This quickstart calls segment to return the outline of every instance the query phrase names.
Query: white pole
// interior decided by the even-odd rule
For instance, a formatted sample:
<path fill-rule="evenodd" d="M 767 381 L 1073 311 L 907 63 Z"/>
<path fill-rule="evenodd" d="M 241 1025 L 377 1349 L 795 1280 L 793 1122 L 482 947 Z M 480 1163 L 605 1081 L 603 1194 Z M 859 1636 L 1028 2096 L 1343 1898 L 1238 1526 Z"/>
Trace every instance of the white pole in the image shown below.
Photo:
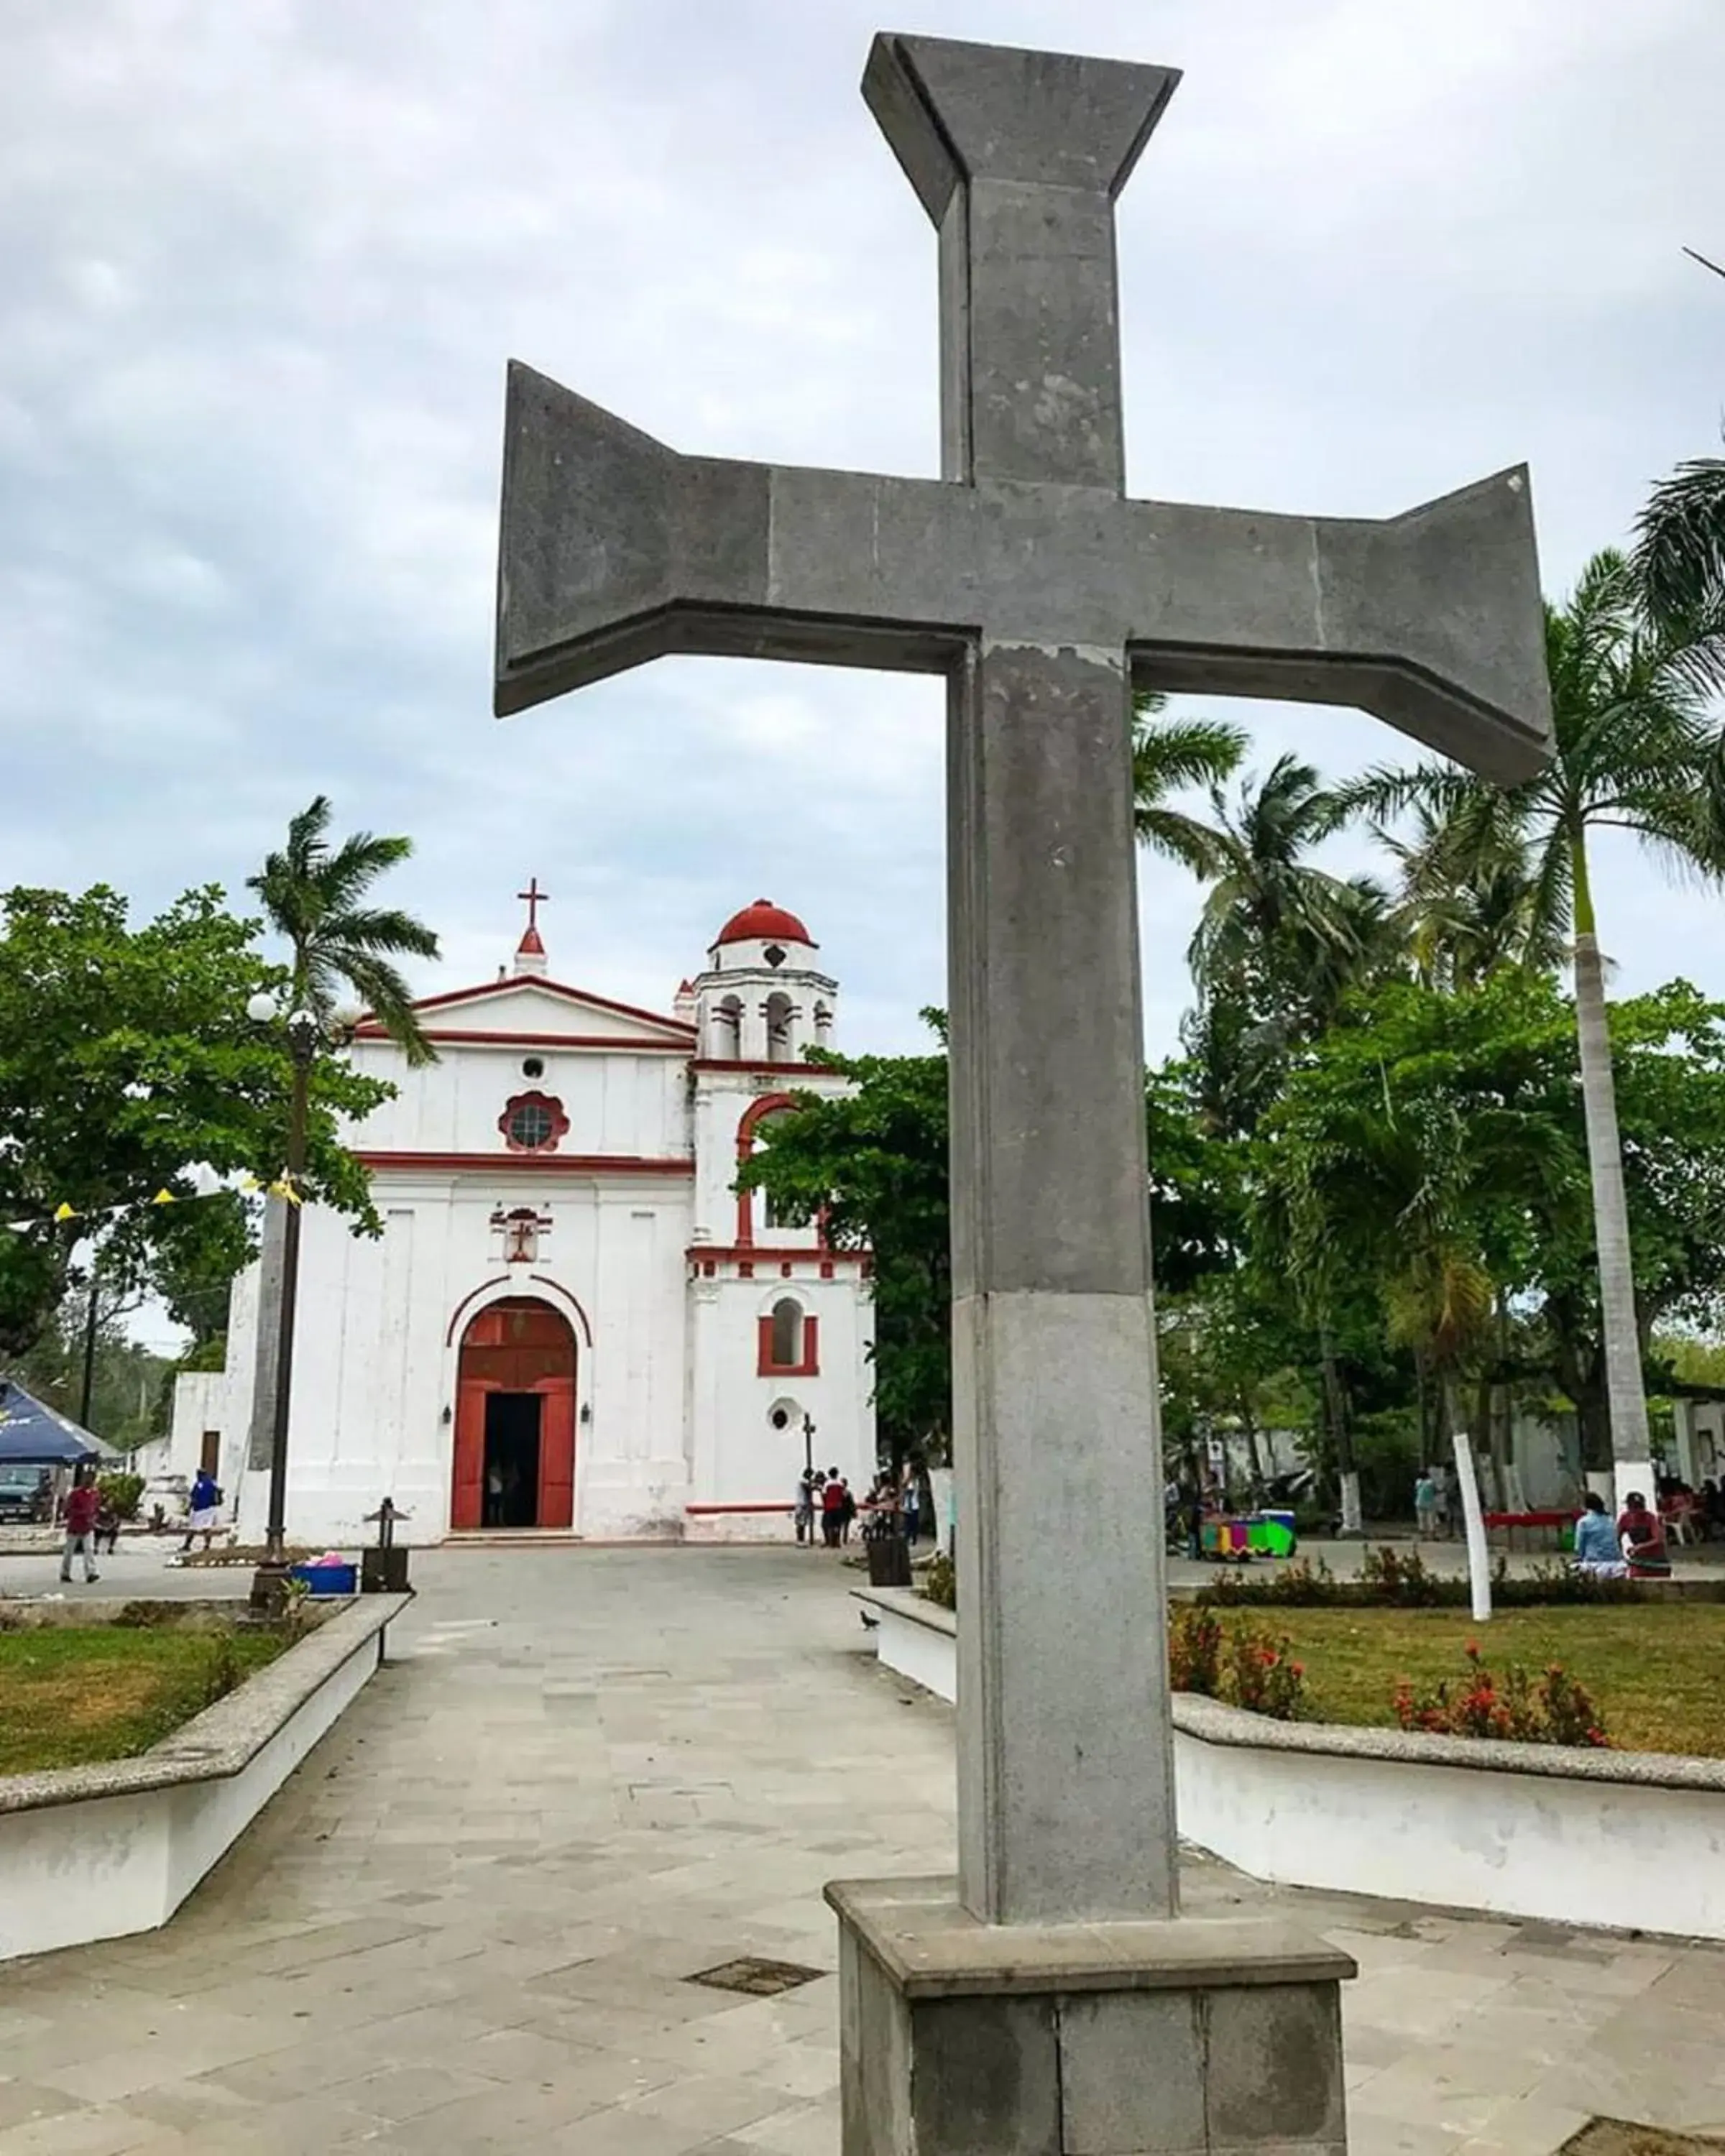
<path fill-rule="evenodd" d="M 1489 1621 L 1491 1613 L 1490 1566 L 1486 1531 L 1471 1445 L 1466 1431 L 1456 1431 L 1453 1439 L 1458 1487 L 1464 1522 L 1471 1587 L 1472 1617 L 1476 1623 Z"/>

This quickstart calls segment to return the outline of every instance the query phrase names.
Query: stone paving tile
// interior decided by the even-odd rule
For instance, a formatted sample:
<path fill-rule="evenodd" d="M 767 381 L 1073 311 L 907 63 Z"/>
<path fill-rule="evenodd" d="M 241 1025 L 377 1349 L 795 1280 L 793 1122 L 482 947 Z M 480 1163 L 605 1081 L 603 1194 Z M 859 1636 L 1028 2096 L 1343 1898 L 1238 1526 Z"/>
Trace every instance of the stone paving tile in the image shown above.
<path fill-rule="evenodd" d="M 874 1667 L 836 1570 L 788 1551 L 539 1551 L 417 1553 L 420 1599 L 391 1642 L 392 1662 L 166 1932 L 0 1968 L 0 2156 L 472 2155 L 533 2148 L 584 2156 L 838 2156 L 835 1939 L 819 1891 L 829 1878 L 945 1870 L 952 1861 L 953 1781 L 951 1712 Z M 1692 2128 L 1725 2120 L 1725 1953 L 1340 1897 L 1272 1891 L 1195 1856 L 1183 1875 L 1188 1912 L 1215 1916 L 1274 1907 L 1334 1938 L 1362 1964 L 1345 2006 L 1353 2156 L 1547 2156 L 1597 2107 Z M 688 1984 L 696 1970 L 753 1951 L 824 1972 L 802 1990 L 755 2000 Z"/>

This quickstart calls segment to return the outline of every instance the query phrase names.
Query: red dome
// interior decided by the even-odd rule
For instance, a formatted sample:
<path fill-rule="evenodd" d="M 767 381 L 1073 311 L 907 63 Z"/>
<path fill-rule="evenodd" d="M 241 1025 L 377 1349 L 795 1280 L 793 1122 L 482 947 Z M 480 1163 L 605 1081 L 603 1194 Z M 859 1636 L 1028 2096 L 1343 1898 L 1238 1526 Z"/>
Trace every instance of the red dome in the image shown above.
<path fill-rule="evenodd" d="M 713 948 L 747 941 L 796 942 L 815 948 L 814 940 L 803 923 L 793 914 L 762 897 L 734 915 L 724 926 L 715 940 Z"/>

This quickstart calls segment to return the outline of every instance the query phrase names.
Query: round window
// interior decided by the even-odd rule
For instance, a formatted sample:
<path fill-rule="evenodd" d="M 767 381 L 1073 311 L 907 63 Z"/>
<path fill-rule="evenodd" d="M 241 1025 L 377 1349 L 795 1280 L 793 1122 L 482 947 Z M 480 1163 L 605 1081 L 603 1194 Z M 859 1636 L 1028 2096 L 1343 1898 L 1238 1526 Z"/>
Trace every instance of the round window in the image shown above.
<path fill-rule="evenodd" d="M 520 1147 L 531 1150 L 541 1148 L 550 1139 L 553 1132 L 553 1120 L 547 1105 L 531 1101 L 519 1104 L 509 1115 L 508 1134 L 512 1142 Z"/>
<path fill-rule="evenodd" d="M 559 1100 L 536 1091 L 515 1096 L 508 1101 L 497 1125 L 511 1152 L 553 1151 L 569 1129 L 568 1119 Z"/>
<path fill-rule="evenodd" d="M 545 1066 L 543 1058 L 536 1055 L 525 1058 L 521 1066 L 523 1075 L 530 1079 L 538 1079 L 544 1075 Z"/>

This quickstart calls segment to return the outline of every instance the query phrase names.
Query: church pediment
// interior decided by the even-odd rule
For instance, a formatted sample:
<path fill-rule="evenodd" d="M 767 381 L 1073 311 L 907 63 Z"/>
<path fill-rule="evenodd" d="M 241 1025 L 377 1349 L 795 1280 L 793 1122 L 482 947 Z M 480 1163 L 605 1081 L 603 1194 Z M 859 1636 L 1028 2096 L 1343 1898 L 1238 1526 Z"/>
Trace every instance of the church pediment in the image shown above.
<path fill-rule="evenodd" d="M 434 1041 L 566 1043 L 601 1048 L 610 1046 L 688 1054 L 696 1045 L 693 1029 L 675 1019 L 542 978 L 517 977 L 423 998 L 415 1006 L 427 1035 Z M 368 1020 L 359 1028 L 360 1038 L 382 1038 L 382 1029 Z"/>

